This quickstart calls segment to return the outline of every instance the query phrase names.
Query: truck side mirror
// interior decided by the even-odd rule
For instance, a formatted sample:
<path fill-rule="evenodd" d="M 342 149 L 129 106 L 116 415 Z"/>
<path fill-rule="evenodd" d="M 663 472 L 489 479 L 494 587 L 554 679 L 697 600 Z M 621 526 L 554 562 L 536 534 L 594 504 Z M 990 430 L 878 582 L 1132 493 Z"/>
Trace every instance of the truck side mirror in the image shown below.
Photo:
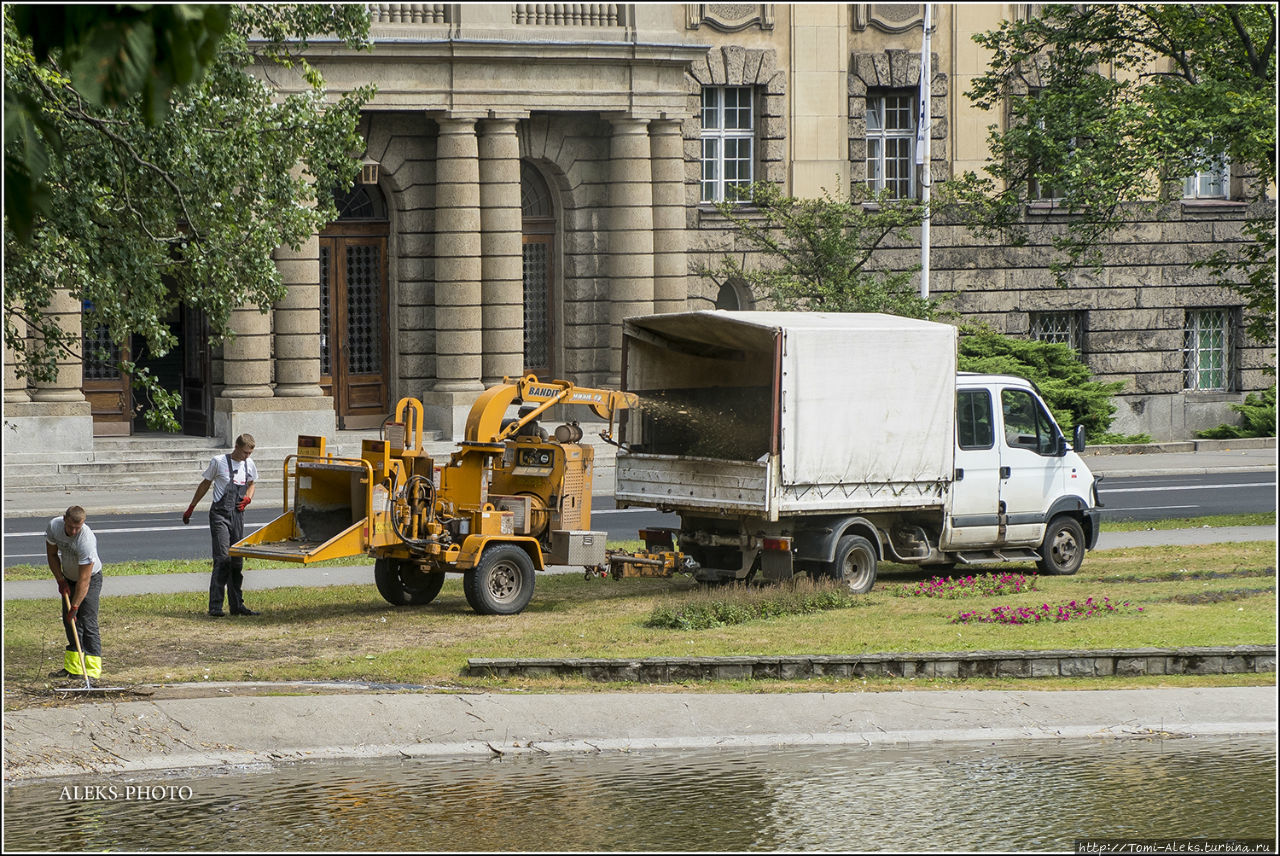
<path fill-rule="evenodd" d="M 1083 425 L 1077 425 L 1074 430 L 1073 443 L 1073 450 L 1078 453 L 1083 452 L 1086 447 L 1085 430 Z"/>

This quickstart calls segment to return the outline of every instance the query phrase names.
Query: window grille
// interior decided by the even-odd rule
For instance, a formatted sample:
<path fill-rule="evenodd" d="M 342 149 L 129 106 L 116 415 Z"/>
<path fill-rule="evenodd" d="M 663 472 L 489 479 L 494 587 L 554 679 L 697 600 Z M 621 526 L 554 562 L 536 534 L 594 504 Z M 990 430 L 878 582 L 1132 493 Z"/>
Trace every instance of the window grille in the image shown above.
<path fill-rule="evenodd" d="M 1066 344 L 1078 352 L 1083 353 L 1083 324 L 1082 313 L 1069 311 L 1031 313 L 1030 328 L 1032 338 L 1038 341 Z"/>
<path fill-rule="evenodd" d="M 1205 169 L 1199 170 L 1184 179 L 1183 197 L 1187 199 L 1224 199 L 1228 197 L 1230 174 L 1230 167 L 1224 155 L 1208 165 Z"/>
<path fill-rule="evenodd" d="M 1220 308 L 1191 311 L 1187 312 L 1184 333 L 1184 389 L 1225 391 L 1230 387 L 1230 310 Z"/>

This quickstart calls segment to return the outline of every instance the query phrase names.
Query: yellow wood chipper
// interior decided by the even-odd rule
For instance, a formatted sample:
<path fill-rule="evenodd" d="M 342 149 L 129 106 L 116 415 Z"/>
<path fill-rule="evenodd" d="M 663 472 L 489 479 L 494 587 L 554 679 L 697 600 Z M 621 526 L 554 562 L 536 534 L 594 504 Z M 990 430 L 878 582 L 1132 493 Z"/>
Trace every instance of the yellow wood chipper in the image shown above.
<path fill-rule="evenodd" d="M 605 533 L 590 531 L 593 448 L 580 442 L 583 433 L 575 421 L 559 426 L 550 437 L 537 422 L 554 405 L 584 405 L 609 424 L 602 436 L 611 443 L 615 412 L 637 405 L 635 397 L 625 392 L 583 388 L 563 380 L 544 381 L 530 375 L 486 389 L 474 404 L 466 421 L 465 438 L 446 461 L 436 462 L 423 447 L 423 405 L 415 398 L 401 398 L 381 440 L 363 440 L 359 459 L 326 455 L 324 437 L 299 436 L 298 451 L 284 462 L 285 514 L 231 547 L 231 555 L 313 564 L 367 553 L 375 558 L 374 577 L 380 594 L 393 605 L 427 604 L 440 592 L 446 573 L 463 573 L 467 602 L 480 614 L 515 614 L 523 610 L 533 596 L 535 572 L 549 565 L 579 565 L 590 571 L 606 567 Z M 513 404 L 523 405 L 515 419 L 505 415 Z"/>

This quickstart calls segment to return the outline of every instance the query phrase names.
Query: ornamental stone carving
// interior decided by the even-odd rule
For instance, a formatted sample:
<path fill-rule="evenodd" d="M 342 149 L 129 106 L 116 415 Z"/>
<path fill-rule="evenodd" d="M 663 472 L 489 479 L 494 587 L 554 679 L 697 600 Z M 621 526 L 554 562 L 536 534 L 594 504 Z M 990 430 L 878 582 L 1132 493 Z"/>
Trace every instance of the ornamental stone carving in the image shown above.
<path fill-rule="evenodd" d="M 771 30 L 774 26 L 774 4 L 686 4 L 687 22 L 688 29 L 697 29 L 704 24 L 721 32 L 737 32 L 754 26 L 764 30 Z"/>

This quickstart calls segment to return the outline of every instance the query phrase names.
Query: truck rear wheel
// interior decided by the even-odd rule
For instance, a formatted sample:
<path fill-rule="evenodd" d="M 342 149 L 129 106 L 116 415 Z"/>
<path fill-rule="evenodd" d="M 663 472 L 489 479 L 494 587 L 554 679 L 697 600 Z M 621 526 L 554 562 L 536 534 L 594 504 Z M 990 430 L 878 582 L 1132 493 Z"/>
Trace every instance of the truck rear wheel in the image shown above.
<path fill-rule="evenodd" d="M 1064 515 L 1053 518 L 1046 530 L 1045 537 L 1040 549 L 1042 559 L 1036 565 L 1042 573 L 1053 575 L 1074 575 L 1081 565 L 1086 551 L 1084 533 L 1080 522 L 1073 517 Z"/>
<path fill-rule="evenodd" d="M 390 603 L 396 606 L 428 604 L 437 596 L 443 585 L 445 577 L 444 572 L 427 573 L 420 571 L 414 563 L 394 559 L 382 558 L 375 561 L 374 571 L 375 581 L 380 594 Z"/>
<path fill-rule="evenodd" d="M 852 593 L 859 594 L 870 592 L 876 579 L 877 563 L 877 555 L 874 547 L 867 538 L 856 535 L 845 535 L 837 544 L 834 561 L 828 566 L 828 575 L 846 584 Z"/>
<path fill-rule="evenodd" d="M 483 553 L 480 563 L 474 570 L 467 572 L 464 578 L 464 591 L 468 602 L 475 612 L 485 615 L 508 615 L 520 613 L 532 598 L 535 582 L 535 569 L 532 561 L 524 550 L 514 545 L 507 544 L 488 548 Z"/>

